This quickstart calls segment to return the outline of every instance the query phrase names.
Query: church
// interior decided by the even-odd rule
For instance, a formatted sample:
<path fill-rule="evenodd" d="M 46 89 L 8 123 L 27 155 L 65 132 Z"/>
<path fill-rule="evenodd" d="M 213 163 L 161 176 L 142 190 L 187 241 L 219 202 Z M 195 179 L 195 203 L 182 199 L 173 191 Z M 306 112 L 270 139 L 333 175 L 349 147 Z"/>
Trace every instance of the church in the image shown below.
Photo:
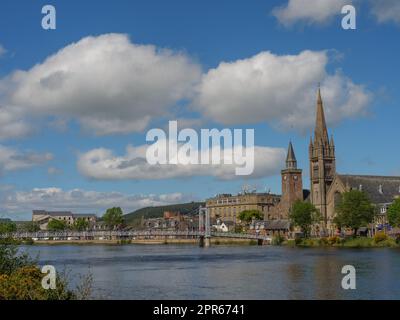
<path fill-rule="evenodd" d="M 292 143 L 289 144 L 286 161 L 286 168 L 281 172 L 282 178 L 282 195 L 279 203 L 276 207 L 277 212 L 276 216 L 288 218 L 290 208 L 296 200 L 301 200 L 310 201 L 320 212 L 323 219 L 321 228 L 330 234 L 334 233 L 336 228 L 333 222 L 335 215 L 335 208 L 341 198 L 341 193 L 356 189 L 365 192 L 371 201 L 377 208 L 378 214 L 376 220 L 378 224 L 387 222 L 386 216 L 387 208 L 396 198 L 400 196 L 400 177 L 344 174 L 341 174 L 336 171 L 336 165 L 335 146 L 333 136 L 329 138 L 328 131 L 325 119 L 323 103 L 320 90 L 318 88 L 316 110 L 316 120 L 314 132 L 314 137 L 310 137 L 309 150 L 310 190 L 303 190 L 302 181 L 302 170 L 297 168 L 297 163 Z"/>
<path fill-rule="evenodd" d="M 341 198 L 341 193 L 355 189 L 365 192 L 371 201 L 377 208 L 376 224 L 382 224 L 387 222 L 386 216 L 387 208 L 400 194 L 400 177 L 361 175 L 341 174 L 336 171 L 336 164 L 335 145 L 333 136 L 329 137 L 324 112 L 323 102 L 320 89 L 318 88 L 316 108 L 316 120 L 314 132 L 314 136 L 310 138 L 309 151 L 310 190 L 303 189 L 302 169 L 298 168 L 293 145 L 290 141 L 288 148 L 285 167 L 281 172 L 281 184 L 282 190 L 281 195 L 245 191 L 237 195 L 221 194 L 206 200 L 206 206 L 210 211 L 211 218 L 220 218 L 226 221 L 236 222 L 239 213 L 246 210 L 257 210 L 263 214 L 265 222 L 272 221 L 287 226 L 289 221 L 289 213 L 293 203 L 299 200 L 311 202 L 320 212 L 323 219 L 321 223 L 317 226 L 319 231 L 331 235 L 335 233 L 336 227 L 333 222 L 335 215 L 335 208 Z"/>

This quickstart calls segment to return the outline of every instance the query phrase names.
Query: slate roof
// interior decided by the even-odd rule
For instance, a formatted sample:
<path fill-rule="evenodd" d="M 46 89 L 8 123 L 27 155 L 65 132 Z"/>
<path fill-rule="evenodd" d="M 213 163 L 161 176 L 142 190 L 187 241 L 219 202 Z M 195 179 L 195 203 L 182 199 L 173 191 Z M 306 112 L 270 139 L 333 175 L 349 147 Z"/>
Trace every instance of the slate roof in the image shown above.
<path fill-rule="evenodd" d="M 96 217 L 96 214 L 73 214 L 74 218 L 79 218 L 92 217 Z"/>
<path fill-rule="evenodd" d="M 72 212 L 68 211 L 55 211 L 37 210 L 33 210 L 33 215 L 41 215 L 58 216 L 71 216 L 73 215 Z"/>
<path fill-rule="evenodd" d="M 37 210 L 33 210 L 33 215 L 46 215 L 54 217 L 65 216 L 69 216 L 77 218 L 92 217 L 96 217 L 96 215 L 94 214 L 77 214 L 73 213 L 70 211 L 55 211 Z"/>
<path fill-rule="evenodd" d="M 393 202 L 394 198 L 400 196 L 400 177 L 388 176 L 379 176 L 357 175 L 339 175 L 338 176 L 345 186 L 355 189 L 363 191 L 367 194 L 372 202 L 376 204 L 390 203 Z"/>

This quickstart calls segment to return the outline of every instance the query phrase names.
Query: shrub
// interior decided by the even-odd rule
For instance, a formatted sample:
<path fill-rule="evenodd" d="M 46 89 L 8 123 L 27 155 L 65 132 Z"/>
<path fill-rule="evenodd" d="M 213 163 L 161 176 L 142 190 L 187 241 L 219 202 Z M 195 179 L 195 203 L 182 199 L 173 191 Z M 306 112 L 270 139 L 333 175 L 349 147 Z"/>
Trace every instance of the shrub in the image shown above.
<path fill-rule="evenodd" d="M 60 300 L 83 299 L 88 299 L 90 296 L 92 279 L 91 276 L 84 278 L 82 283 L 76 287 L 76 291 L 68 289 L 68 283 L 66 273 L 61 274 L 57 274 L 55 290 L 45 290 L 41 283 L 44 276 L 34 260 L 25 254 L 18 254 L 18 249 L 12 245 L 0 245 L 0 300 Z"/>
<path fill-rule="evenodd" d="M 332 245 L 339 244 L 341 243 L 341 239 L 337 236 L 332 236 L 327 239 L 329 244 Z"/>
<path fill-rule="evenodd" d="M 377 243 L 387 240 L 387 235 L 383 232 L 377 232 L 376 234 L 375 232 L 374 238 L 374 242 Z"/>
<path fill-rule="evenodd" d="M 395 240 L 396 244 L 400 245 L 400 234 L 397 235 Z"/>
<path fill-rule="evenodd" d="M 26 245 L 33 245 L 34 244 L 34 240 L 32 238 L 29 238 L 25 239 L 23 243 Z"/>
<path fill-rule="evenodd" d="M 274 245 L 280 245 L 284 242 L 285 238 L 282 235 L 278 234 L 274 236 L 273 236 L 271 244 Z"/>
<path fill-rule="evenodd" d="M 301 245 L 303 241 L 303 239 L 301 238 L 296 238 L 295 241 L 296 246 L 297 245 Z"/>
<path fill-rule="evenodd" d="M 329 244 L 329 242 L 327 238 L 325 237 L 323 237 L 319 239 L 319 243 L 320 245 L 325 246 Z"/>

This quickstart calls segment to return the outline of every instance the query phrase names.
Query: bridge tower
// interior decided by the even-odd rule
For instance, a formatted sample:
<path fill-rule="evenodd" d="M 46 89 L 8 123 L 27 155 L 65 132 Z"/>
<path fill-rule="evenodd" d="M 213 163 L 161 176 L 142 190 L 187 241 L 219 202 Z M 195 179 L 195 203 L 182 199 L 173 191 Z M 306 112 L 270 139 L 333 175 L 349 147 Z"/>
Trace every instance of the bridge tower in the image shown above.
<path fill-rule="evenodd" d="M 199 243 L 200 247 L 209 247 L 210 245 L 211 232 L 210 221 L 210 216 L 209 211 L 207 208 L 203 207 L 199 207 L 199 234 L 200 232 Z"/>

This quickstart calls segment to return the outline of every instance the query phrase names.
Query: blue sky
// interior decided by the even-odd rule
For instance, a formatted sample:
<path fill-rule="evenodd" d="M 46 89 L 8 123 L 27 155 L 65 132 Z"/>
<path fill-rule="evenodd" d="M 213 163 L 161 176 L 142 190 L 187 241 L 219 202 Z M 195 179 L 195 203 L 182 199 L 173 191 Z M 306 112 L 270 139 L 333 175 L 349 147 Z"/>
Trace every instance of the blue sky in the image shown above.
<path fill-rule="evenodd" d="M 188 119 L 197 123 L 195 128 L 255 128 L 255 144 L 280 154 L 292 139 L 300 168 L 304 169 L 303 180 L 308 188 L 308 144 L 315 111 L 315 91 L 320 81 L 330 131 L 334 136 L 337 153 L 337 171 L 343 173 L 400 175 L 399 151 L 396 147 L 400 98 L 398 77 L 400 48 L 398 38 L 400 30 L 400 9 L 397 1 L 337 1 L 337 8 L 322 0 L 318 11 L 302 0 L 262 1 L 182 1 L 84 1 L 78 4 L 71 1 L 2 1 L 0 13 L 0 73 L 0 138 L 0 215 L 27 220 L 32 209 L 64 209 L 101 214 L 110 205 L 121 205 L 126 212 L 144 206 L 204 199 L 217 193 L 238 192 L 244 183 L 280 194 L 280 169 L 284 164 L 265 159 L 260 175 L 251 179 L 223 179 L 205 174 L 181 175 L 178 170 L 174 178 L 166 178 L 159 172 L 148 178 L 137 178 L 134 174 L 121 172 L 104 179 L 102 173 L 88 167 L 90 163 L 78 168 L 81 157 L 93 150 L 106 149 L 112 154 L 103 155 L 104 160 L 132 160 L 126 153 L 126 146 L 144 146 L 146 132 L 153 127 L 164 127 L 168 120 Z M 357 30 L 341 29 L 341 6 L 352 2 L 357 10 Z M 54 5 L 57 12 L 57 30 L 41 29 L 41 7 L 46 4 Z M 59 81 L 59 76 L 68 90 L 55 87 L 56 99 L 45 89 L 36 90 L 36 81 Z M 127 88 L 114 101 L 107 89 Z M 263 72 L 259 84 L 250 71 L 257 67 Z M 90 49 L 96 62 L 82 59 Z M 119 121 L 99 125 L 92 120 Z M 177 89 L 179 98 L 171 98 L 170 92 Z M 135 67 L 144 65 L 144 70 L 134 74 Z M 96 49 L 105 53 L 96 58 Z M 46 59 L 55 54 L 55 63 Z M 290 10 L 298 4 L 302 10 Z M 68 53 L 58 51 L 68 46 Z M 144 84 L 140 80 L 148 77 L 149 81 Z M 209 88 L 216 88 L 215 97 Z M 91 36 L 89 43 L 81 41 Z M 139 52 L 142 60 L 135 60 Z M 154 66 L 155 58 L 160 67 Z"/>

